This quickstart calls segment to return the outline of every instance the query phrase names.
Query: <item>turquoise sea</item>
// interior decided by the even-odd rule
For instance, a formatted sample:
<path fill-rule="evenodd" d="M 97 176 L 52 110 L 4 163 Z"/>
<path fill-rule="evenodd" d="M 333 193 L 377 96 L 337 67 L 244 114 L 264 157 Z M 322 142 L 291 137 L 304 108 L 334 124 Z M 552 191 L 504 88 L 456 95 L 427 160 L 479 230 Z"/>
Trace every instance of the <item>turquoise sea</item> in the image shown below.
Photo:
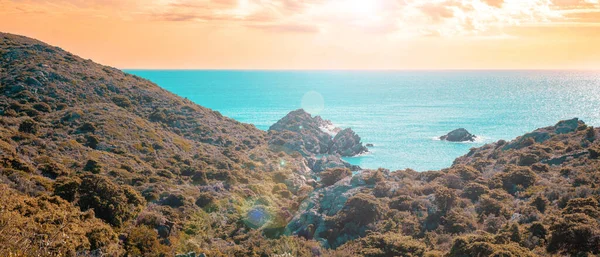
<path fill-rule="evenodd" d="M 127 72 L 143 77 L 180 96 L 185 97 L 200 105 L 219 111 L 224 115 L 245 123 L 250 123 L 264 130 L 291 111 L 301 108 L 330 120 L 337 126 L 353 128 L 362 138 L 363 142 L 375 144 L 369 154 L 346 159 L 352 163 L 367 168 L 385 167 L 392 170 L 410 168 L 421 171 L 445 168 L 451 165 L 456 157 L 466 154 L 471 148 L 502 139 L 511 139 L 540 127 L 552 125 L 562 119 L 577 117 L 594 126 L 600 126 L 600 72 L 596 71 L 245 71 L 213 70 L 127 70 Z M 481 138 L 475 143 L 451 143 L 433 139 L 461 126 Z"/>

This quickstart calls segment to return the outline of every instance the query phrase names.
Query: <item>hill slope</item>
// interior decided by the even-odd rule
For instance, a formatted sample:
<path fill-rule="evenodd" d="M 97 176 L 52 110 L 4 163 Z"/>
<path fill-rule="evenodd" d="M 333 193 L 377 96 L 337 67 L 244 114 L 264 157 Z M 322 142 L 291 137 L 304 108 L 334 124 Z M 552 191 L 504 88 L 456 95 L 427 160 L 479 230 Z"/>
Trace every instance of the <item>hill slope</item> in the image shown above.
<path fill-rule="evenodd" d="M 16 35 L 0 34 L 0 151 L 0 176 L 3 206 L 0 220 L 14 227 L 20 225 L 9 221 L 16 218 L 29 226 L 21 230 L 3 229 L 0 242 L 10 242 L 0 247 L 0 252 L 21 249 L 26 256 L 39 251 L 50 253 L 100 251 L 111 255 L 127 252 L 164 252 L 168 255 L 181 251 L 204 249 L 203 243 L 177 250 L 182 244 L 175 244 L 183 235 L 186 222 L 203 208 L 210 208 L 211 216 L 204 222 L 216 222 L 207 228 L 185 234 L 190 237 L 227 238 L 242 234 L 249 226 L 243 222 L 249 209 L 262 208 L 274 212 L 294 205 L 297 198 L 271 178 L 276 170 L 280 179 L 305 168 L 295 159 L 282 153 L 277 154 L 268 150 L 265 132 L 235 121 L 169 93 L 150 82 L 109 67 L 99 65 L 38 41 Z M 40 215 L 53 217 L 48 220 L 29 215 L 30 210 L 19 207 L 26 203 L 34 208 L 42 204 L 48 211 L 38 211 Z M 275 212 L 273 220 L 259 227 L 285 227 L 285 219 Z M 131 235 L 146 230 L 152 231 L 147 238 L 131 239 Z M 135 240 L 156 240 L 156 245 L 136 246 Z M 34 235 L 46 235 L 38 240 Z M 22 247 L 30 244 L 34 250 Z M 280 165 L 283 160 L 288 164 L 284 167 Z M 45 245 L 41 250 L 34 245 Z"/>
<path fill-rule="evenodd" d="M 304 131 L 293 115 L 299 115 L 309 122 L 316 118 L 297 110 L 277 124 L 292 124 L 282 131 L 263 132 L 250 125 L 237 122 L 172 94 L 147 81 L 112 68 L 99 65 L 38 41 L 10 34 L 0 34 L 0 214 L 0 255 L 34 256 L 191 256 L 200 253 L 213 256 L 540 256 L 600 254 L 600 215 L 599 193 L 600 142 L 597 130 L 576 119 L 562 121 L 554 126 L 540 129 L 508 142 L 503 140 L 473 149 L 447 169 L 419 173 L 411 170 L 362 170 L 342 163 L 338 156 L 315 159 L 314 153 L 331 152 L 328 136 L 323 134 L 319 124 Z M 346 129 L 341 145 L 355 153 L 364 151 L 358 136 Z"/>

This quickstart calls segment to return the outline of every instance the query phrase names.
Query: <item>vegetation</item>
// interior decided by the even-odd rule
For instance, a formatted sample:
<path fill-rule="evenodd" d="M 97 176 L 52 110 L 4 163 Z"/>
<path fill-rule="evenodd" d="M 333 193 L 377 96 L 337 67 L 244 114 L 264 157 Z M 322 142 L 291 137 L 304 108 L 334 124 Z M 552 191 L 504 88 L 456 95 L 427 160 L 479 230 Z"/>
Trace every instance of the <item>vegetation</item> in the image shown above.
<path fill-rule="evenodd" d="M 268 133 L 230 119 L 171 94 L 149 82 L 112 68 L 101 66 L 35 40 L 7 34 L 0 34 L 0 145 L 0 256 L 195 256 L 203 253 L 210 256 L 588 256 L 600 254 L 599 151 L 598 130 L 575 119 L 537 130 L 509 142 L 501 140 L 472 150 L 447 169 L 419 173 L 412 170 L 363 170 L 354 175 L 349 169 L 327 167 L 319 173 L 307 167 L 315 163 L 293 150 L 294 132 Z"/>

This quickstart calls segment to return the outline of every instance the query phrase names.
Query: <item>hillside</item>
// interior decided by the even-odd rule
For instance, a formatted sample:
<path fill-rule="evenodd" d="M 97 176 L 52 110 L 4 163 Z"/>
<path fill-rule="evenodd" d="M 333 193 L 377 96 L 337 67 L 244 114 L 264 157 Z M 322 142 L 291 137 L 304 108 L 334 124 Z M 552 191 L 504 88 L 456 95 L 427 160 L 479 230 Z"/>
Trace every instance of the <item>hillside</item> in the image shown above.
<path fill-rule="evenodd" d="M 99 65 L 38 41 L 9 34 L 0 34 L 0 125 L 0 160 L 3 209 L 0 218 L 4 233 L 0 233 L 0 254 L 19 249 L 23 255 L 71 253 L 86 251 L 97 251 L 112 255 L 135 252 L 151 253 L 160 248 L 169 254 L 198 250 L 205 247 L 205 238 L 229 238 L 246 235 L 243 215 L 253 208 L 264 208 L 274 212 L 296 205 L 296 198 L 272 178 L 276 170 L 281 178 L 303 168 L 293 157 L 268 151 L 266 133 L 246 124 L 242 124 L 176 96 L 141 78 L 126 74 L 116 69 Z M 189 228 L 185 225 L 193 218 L 201 218 L 211 227 Z M 193 245 L 187 246 L 182 242 L 182 236 L 195 237 Z M 265 226 L 285 227 L 275 219 Z M 157 245 L 135 245 L 147 240 Z M 132 234 L 149 238 L 131 238 Z"/>
<path fill-rule="evenodd" d="M 167 92 L 149 81 L 80 58 L 57 48 L 29 38 L 0 33 L 0 218 L 0 256 L 269 256 L 587 256 L 600 254 L 600 197 L 599 187 L 600 148 L 599 131 L 577 119 L 562 121 L 553 126 L 539 129 L 510 141 L 501 140 L 472 150 L 447 169 L 419 173 L 412 170 L 363 170 L 343 162 L 340 157 L 366 152 L 359 137 L 350 129 L 328 128 L 329 122 L 300 110 L 291 112 L 266 132 L 235 121 Z"/>

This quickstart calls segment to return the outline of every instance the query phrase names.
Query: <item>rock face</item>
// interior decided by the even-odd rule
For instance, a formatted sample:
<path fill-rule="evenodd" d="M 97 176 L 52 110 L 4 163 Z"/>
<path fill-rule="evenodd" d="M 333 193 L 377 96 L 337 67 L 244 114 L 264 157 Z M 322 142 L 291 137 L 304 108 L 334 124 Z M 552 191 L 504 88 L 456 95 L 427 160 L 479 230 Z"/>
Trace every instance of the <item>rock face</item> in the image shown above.
<path fill-rule="evenodd" d="M 339 155 L 324 155 L 319 157 L 315 156 L 308 157 L 306 158 L 309 168 L 314 172 L 320 172 L 328 169 L 339 168 L 347 168 L 351 170 L 356 171 L 362 169 L 358 166 L 352 165 L 342 160 Z"/>
<path fill-rule="evenodd" d="M 453 142 L 462 142 L 471 141 L 471 142 L 475 141 L 476 137 L 476 136 L 468 132 L 467 130 L 463 128 L 459 128 L 459 129 L 454 130 L 445 135 L 440 137 L 440 140 L 443 140 Z"/>
<path fill-rule="evenodd" d="M 286 228 L 286 234 L 299 236 L 319 241 L 326 247 L 338 246 L 349 240 L 356 238 L 358 235 L 341 234 L 335 237 L 328 237 L 328 233 L 335 227 L 335 223 L 331 221 L 344 207 L 349 198 L 357 194 L 367 186 L 362 174 L 352 177 L 347 177 L 330 186 L 315 191 L 301 204 L 299 209 L 304 211 L 298 213 L 288 224 Z"/>
<path fill-rule="evenodd" d="M 360 136 L 357 135 L 351 128 L 347 128 L 338 133 L 334 138 L 332 144 L 329 149 L 329 154 L 334 154 L 336 153 L 342 156 L 353 156 L 358 155 L 362 153 L 368 152 L 368 149 L 362 145 Z"/>
<path fill-rule="evenodd" d="M 319 116 L 312 117 L 310 114 L 301 109 L 291 112 L 275 124 L 270 127 L 269 132 L 271 138 L 269 143 L 273 146 L 280 147 L 289 152 L 297 151 L 304 156 L 319 155 L 327 154 L 338 155 L 345 157 L 354 156 L 369 151 L 361 142 L 361 138 L 352 129 L 348 128 L 343 130 L 334 126 L 330 121 L 324 120 Z"/>
<path fill-rule="evenodd" d="M 286 150 L 291 152 L 296 151 L 305 156 L 325 154 L 329 154 L 329 148 L 332 143 L 332 136 L 323 128 L 331 124 L 324 121 L 318 116 L 313 118 L 310 114 L 301 109 L 299 109 L 288 114 L 276 123 L 270 127 L 269 132 L 271 136 L 270 145 L 281 146 Z"/>

